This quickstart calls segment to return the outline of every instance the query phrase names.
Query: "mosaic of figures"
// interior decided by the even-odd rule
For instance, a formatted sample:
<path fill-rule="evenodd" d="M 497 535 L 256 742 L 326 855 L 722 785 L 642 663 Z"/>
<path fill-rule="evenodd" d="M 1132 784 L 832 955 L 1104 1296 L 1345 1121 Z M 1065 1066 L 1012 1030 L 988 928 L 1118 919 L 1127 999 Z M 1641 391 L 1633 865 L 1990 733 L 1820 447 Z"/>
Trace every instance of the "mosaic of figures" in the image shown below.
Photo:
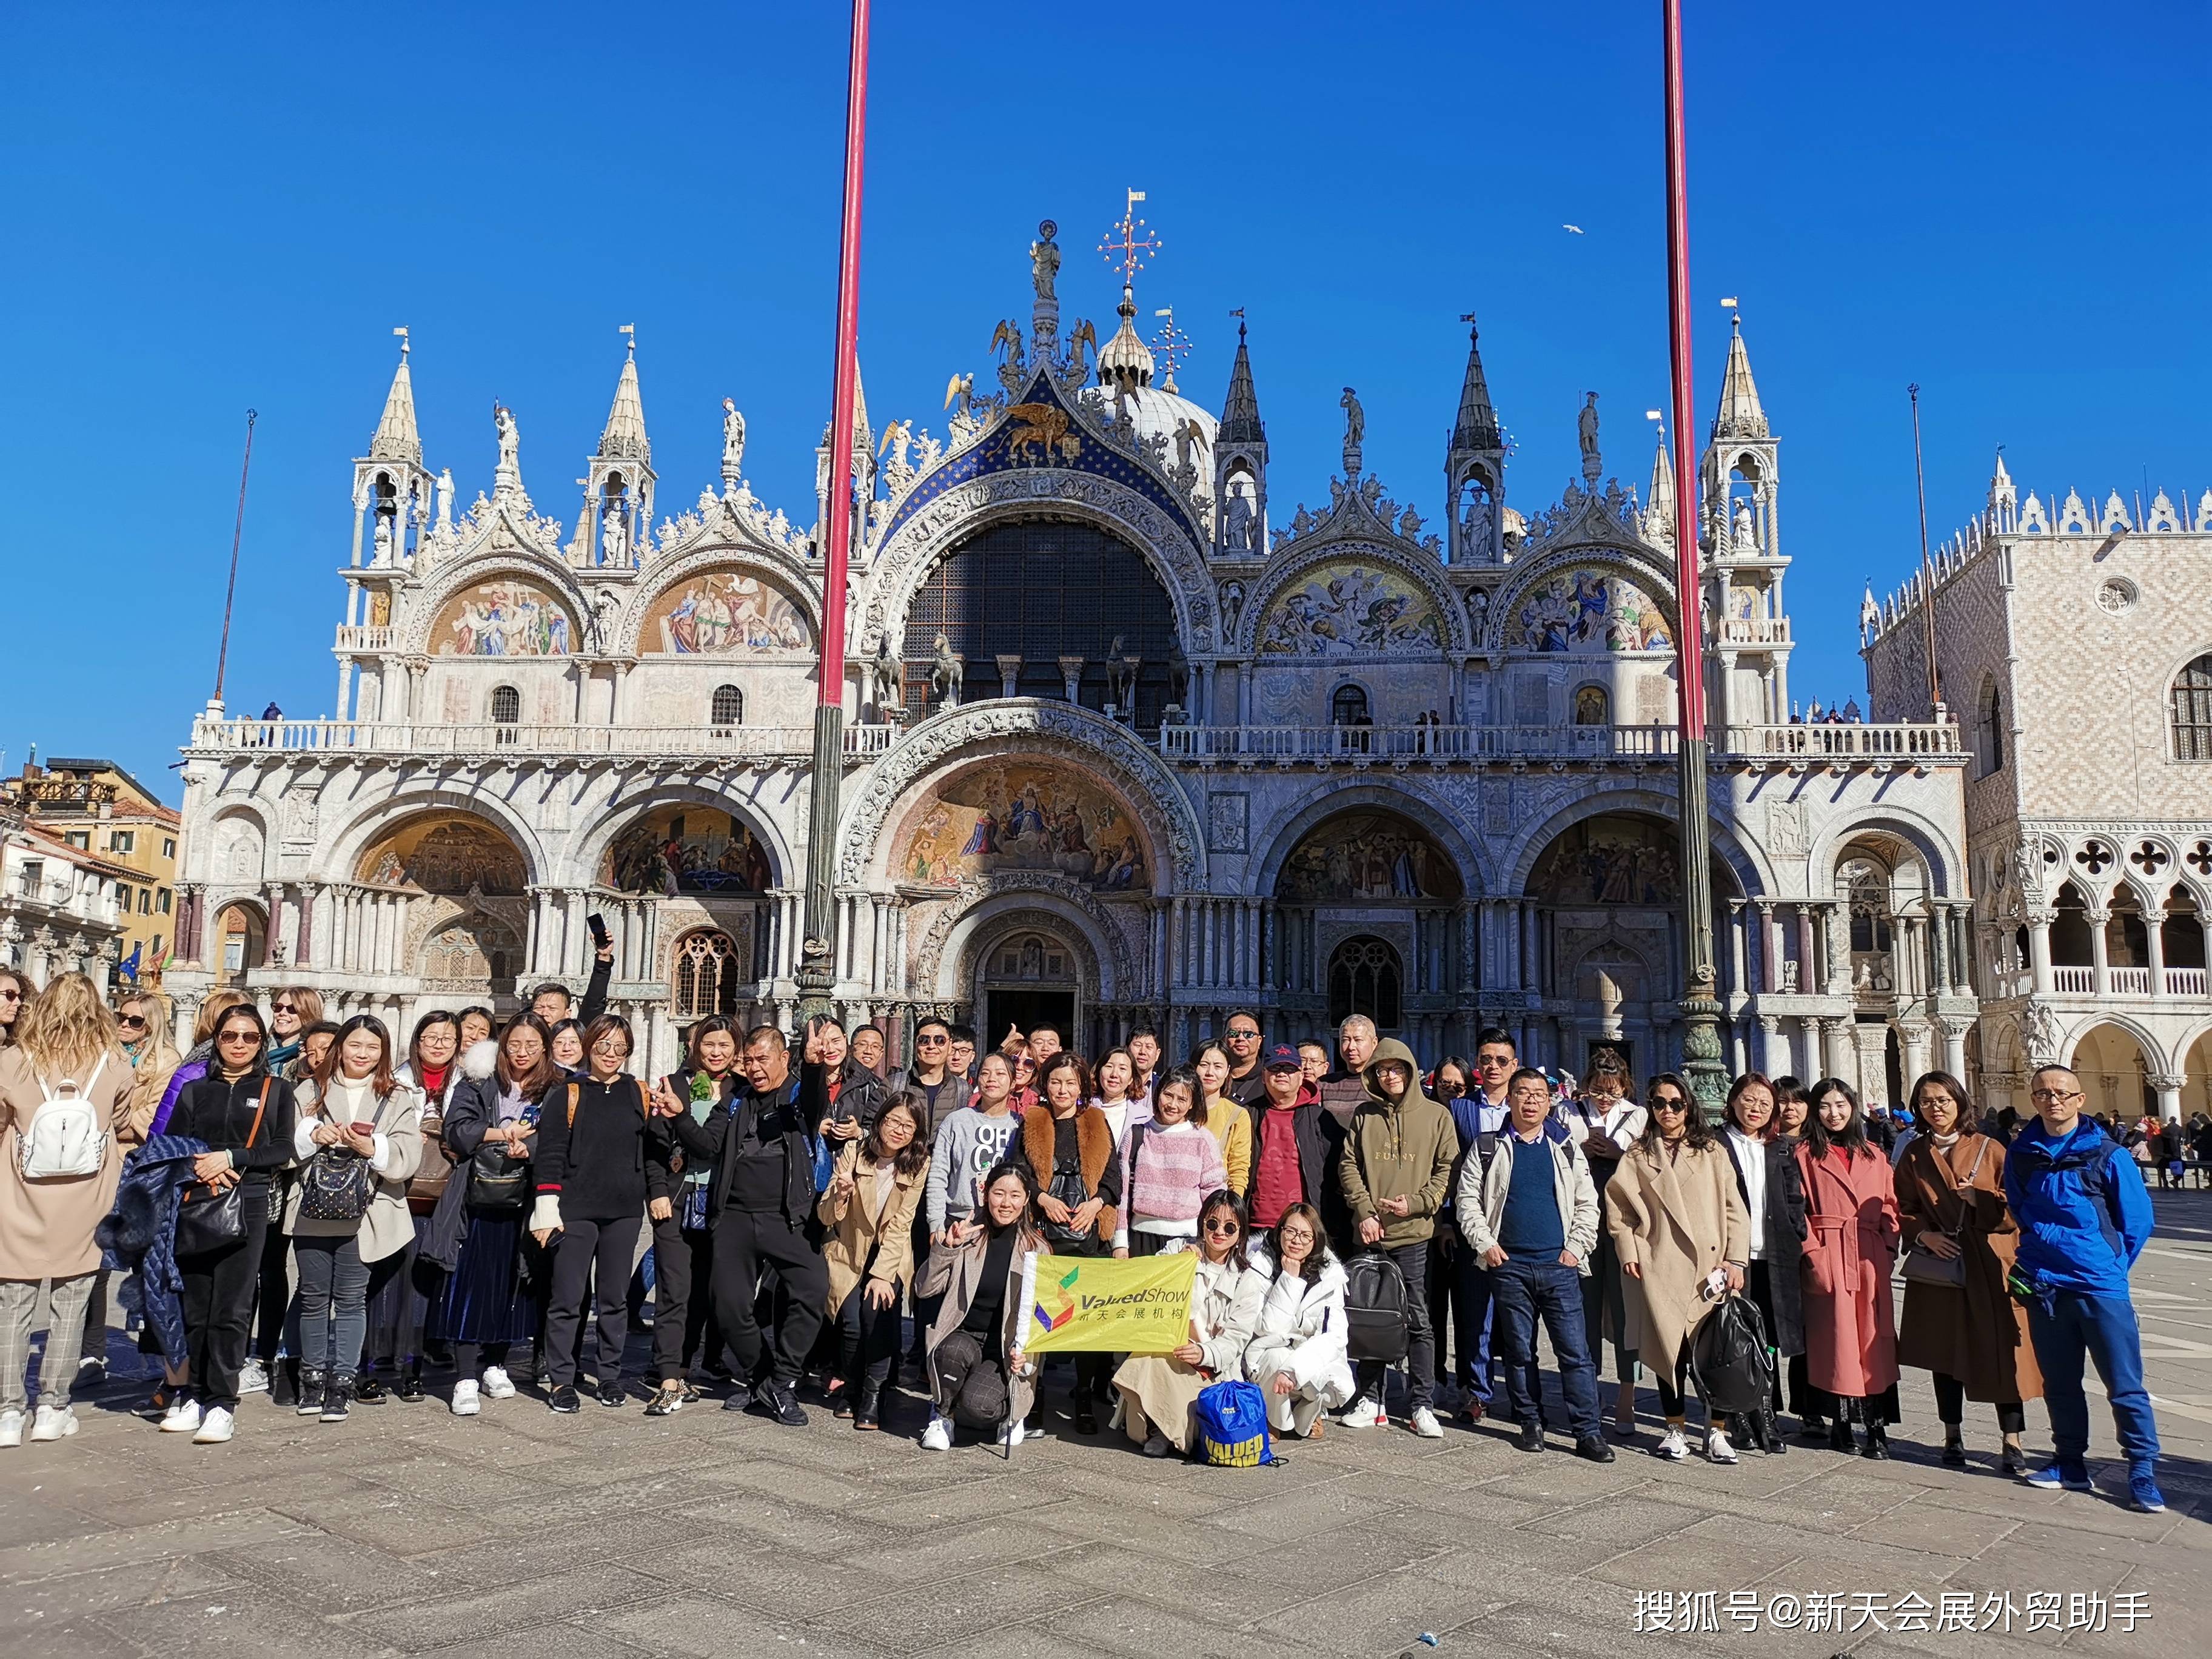
<path fill-rule="evenodd" d="M 1276 896 L 1281 900 L 1333 902 L 1459 898 L 1464 890 L 1461 876 L 1450 857 L 1419 827 L 1393 813 L 1351 813 L 1328 820 L 1309 835 L 1289 855 L 1277 880 Z"/>
<path fill-rule="evenodd" d="M 639 894 L 749 895 L 763 893 L 772 884 L 772 868 L 766 851 L 748 824 L 725 811 L 692 805 L 659 807 L 617 837 L 608 854 L 602 880 L 618 890 Z"/>
<path fill-rule="evenodd" d="M 811 647 L 812 637 L 805 617 L 798 605 L 783 592 L 745 572 L 726 570 L 710 572 L 676 586 L 656 599 L 638 635 L 641 650 L 684 655 L 738 656 Z"/>
<path fill-rule="evenodd" d="M 441 611 L 430 633 L 433 647 L 437 654 L 470 656 L 566 656 L 572 651 L 572 628 L 569 616 L 560 602 L 538 587 L 526 582 L 501 580 L 482 583 L 453 597 Z"/>
<path fill-rule="evenodd" d="M 931 792 L 909 817 L 907 830 L 895 842 L 894 870 L 900 879 L 916 884 L 951 887 L 967 878 L 1011 870 L 1054 872 L 1102 891 L 1139 890 L 1147 886 L 1146 841 L 1132 812 L 1094 782 L 1057 763 L 994 763 L 970 770 Z"/>
<path fill-rule="evenodd" d="M 1516 626 L 1508 629 L 1508 643 L 1516 648 L 1542 652 L 1634 652 L 1672 650 L 1673 641 L 1665 617 L 1651 598 L 1632 582 L 1597 569 L 1583 568 L 1561 573 L 1522 597 Z"/>
<path fill-rule="evenodd" d="M 515 896 L 525 891 L 525 869 L 521 855 L 506 838 L 490 828 L 467 817 L 417 818 L 371 848 L 361 861 L 359 880 L 374 885 L 445 895 L 464 895 L 472 890 L 489 895 Z"/>
<path fill-rule="evenodd" d="M 1396 574 L 1359 562 L 1337 562 L 1320 567 L 1277 599 L 1257 633 L 1259 650 L 1270 654 L 1327 657 L 1366 654 L 1410 648 L 1441 649 L 1444 637 L 1442 624 L 1429 598 Z"/>
<path fill-rule="evenodd" d="M 1677 830 L 1656 821 L 1627 817 L 1600 817 L 1570 827 L 1550 848 L 1530 876 L 1529 895 L 1560 904 L 1670 905 L 1680 900 L 1680 883 Z"/>

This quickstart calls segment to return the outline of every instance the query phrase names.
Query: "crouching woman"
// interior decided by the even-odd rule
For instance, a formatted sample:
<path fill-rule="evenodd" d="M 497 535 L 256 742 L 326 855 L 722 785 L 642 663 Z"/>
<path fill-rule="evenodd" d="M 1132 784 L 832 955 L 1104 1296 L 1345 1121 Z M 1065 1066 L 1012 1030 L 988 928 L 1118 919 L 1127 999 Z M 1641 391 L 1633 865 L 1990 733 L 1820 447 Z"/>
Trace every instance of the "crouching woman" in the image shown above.
<path fill-rule="evenodd" d="M 1302 1201 L 1290 1206 L 1253 1253 L 1254 1269 L 1267 1284 L 1244 1361 L 1245 1375 L 1262 1391 L 1273 1430 L 1302 1437 L 1320 1437 L 1326 1411 L 1341 1407 L 1353 1396 L 1354 1381 L 1348 1360 L 1345 1315 L 1346 1271 L 1328 1249 L 1320 1212 Z"/>
<path fill-rule="evenodd" d="M 917 1298 L 944 1297 L 929 1338 L 926 1364 L 935 1408 L 921 1442 L 925 1449 L 949 1450 L 955 1425 L 1002 1437 L 1008 1448 L 1019 1444 L 1036 1395 L 1036 1370 L 1018 1346 L 1026 1314 L 1020 1294 L 1025 1256 L 1047 1248 L 1035 1216 L 1036 1184 L 1026 1162 L 1006 1161 L 988 1172 L 977 1212 L 947 1226 L 942 1249 L 933 1247 L 915 1291 Z"/>

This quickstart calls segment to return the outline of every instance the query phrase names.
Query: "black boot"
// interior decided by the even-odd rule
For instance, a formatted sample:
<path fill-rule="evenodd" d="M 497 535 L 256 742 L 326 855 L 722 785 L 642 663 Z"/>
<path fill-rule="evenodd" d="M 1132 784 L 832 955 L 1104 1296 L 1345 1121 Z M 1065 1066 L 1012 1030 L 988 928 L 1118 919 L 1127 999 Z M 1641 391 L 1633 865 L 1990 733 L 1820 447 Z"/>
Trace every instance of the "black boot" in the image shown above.
<path fill-rule="evenodd" d="M 296 1414 L 304 1417 L 317 1416 L 321 1411 L 326 1380 L 325 1372 L 319 1368 L 302 1365 L 300 1369 L 295 1409 Z"/>
<path fill-rule="evenodd" d="M 354 1383 L 354 1377 L 343 1370 L 331 1374 L 323 1390 L 319 1421 L 325 1424 L 343 1423 L 349 1419 L 349 1403 Z"/>
<path fill-rule="evenodd" d="M 876 1431 L 880 1428 L 879 1410 L 881 1391 L 878 1385 L 871 1380 L 863 1380 L 857 1386 L 857 1393 L 851 1413 L 852 1425 L 856 1431 Z"/>
<path fill-rule="evenodd" d="M 1831 1426 L 1828 1443 L 1831 1450 L 1848 1455 L 1856 1449 L 1851 1425 L 1848 1418 L 1839 1415 Z"/>
<path fill-rule="evenodd" d="M 405 1364 L 394 1393 L 396 1398 L 404 1403 L 417 1403 L 426 1396 L 421 1379 L 422 1361 L 415 1358 Z"/>
<path fill-rule="evenodd" d="M 1780 1432 L 1776 1413 L 1771 1408 L 1754 1415 L 1754 1437 L 1762 1451 L 1768 1455 L 1784 1455 L 1789 1448 Z"/>
<path fill-rule="evenodd" d="M 351 1397 L 356 1403 L 366 1405 L 384 1404 L 390 1397 L 389 1394 L 371 1370 L 363 1370 L 352 1379 Z"/>
<path fill-rule="evenodd" d="M 1861 1454 L 1863 1458 L 1875 1461 L 1887 1461 L 1889 1457 L 1887 1443 L 1885 1425 L 1877 1420 L 1869 1420 L 1864 1426 L 1864 1445 Z"/>

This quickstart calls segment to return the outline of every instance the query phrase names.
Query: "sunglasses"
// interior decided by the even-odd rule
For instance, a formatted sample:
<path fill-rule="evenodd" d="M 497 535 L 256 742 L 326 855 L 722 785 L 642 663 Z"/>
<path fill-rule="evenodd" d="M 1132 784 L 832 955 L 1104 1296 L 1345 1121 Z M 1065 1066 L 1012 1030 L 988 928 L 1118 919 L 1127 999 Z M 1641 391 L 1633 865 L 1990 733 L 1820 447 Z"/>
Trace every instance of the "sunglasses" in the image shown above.
<path fill-rule="evenodd" d="M 1205 1231 L 1210 1235 L 1236 1236 L 1243 1231 L 1241 1226 L 1233 1220 L 1211 1220 L 1203 1224 Z"/>
<path fill-rule="evenodd" d="M 21 1000 L 21 994 L 20 990 L 13 988 L 0 990 L 0 1001 L 17 1002 Z"/>
<path fill-rule="evenodd" d="M 1651 1101 L 1650 1109 L 1656 1113 L 1682 1113 L 1687 1110 L 1687 1102 L 1674 1098 L 1661 1097 Z"/>
<path fill-rule="evenodd" d="M 272 1005 L 272 1012 L 281 1014 L 299 1012 L 296 1005 L 288 1001 L 279 1001 Z"/>
<path fill-rule="evenodd" d="M 257 1044 L 261 1041 L 259 1033 L 249 1028 L 222 1031 L 217 1039 L 219 1042 L 227 1044 L 234 1043 Z"/>
<path fill-rule="evenodd" d="M 1257 1030 L 1231 1030 L 1225 1034 L 1230 1039 L 1241 1041 L 1258 1039 L 1261 1034 Z"/>
<path fill-rule="evenodd" d="M 143 1017 L 131 1015 L 122 1015 L 118 1018 L 118 1029 L 144 1029 L 148 1023 Z"/>
<path fill-rule="evenodd" d="M 938 1036 L 923 1036 L 916 1039 L 917 1047 L 935 1047 L 945 1046 L 950 1039 Z"/>

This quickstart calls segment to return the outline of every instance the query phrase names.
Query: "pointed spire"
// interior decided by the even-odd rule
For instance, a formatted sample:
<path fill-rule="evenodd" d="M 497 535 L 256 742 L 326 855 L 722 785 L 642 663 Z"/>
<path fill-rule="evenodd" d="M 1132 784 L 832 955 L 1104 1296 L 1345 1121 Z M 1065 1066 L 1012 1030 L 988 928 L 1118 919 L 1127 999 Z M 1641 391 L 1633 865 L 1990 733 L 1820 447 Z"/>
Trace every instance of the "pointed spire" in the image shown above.
<path fill-rule="evenodd" d="M 369 449 L 369 459 L 401 461 L 418 467 L 422 462 L 422 451 L 412 393 L 407 332 L 404 327 L 394 331 L 402 337 L 401 355 L 386 404 Z"/>
<path fill-rule="evenodd" d="M 1239 317 L 1239 340 L 1232 368 L 1232 374 L 1217 435 L 1217 444 L 1257 443 L 1264 441 L 1264 428 L 1260 416 L 1246 340 L 1246 325 Z"/>
<path fill-rule="evenodd" d="M 1117 308 L 1121 319 L 1120 327 L 1097 355 L 1097 377 L 1101 386 L 1127 392 L 1151 386 L 1155 366 L 1154 355 L 1136 331 L 1134 322 L 1137 310 L 1132 285 L 1125 281 L 1122 300 Z"/>
<path fill-rule="evenodd" d="M 635 357 L 635 330 L 629 325 L 623 325 L 629 337 L 629 355 L 622 370 L 599 446 L 597 458 L 632 459 L 650 465 L 651 456 Z"/>
<path fill-rule="evenodd" d="M 1479 349 L 1479 332 L 1471 313 L 1462 317 L 1470 326 L 1469 353 L 1452 441 L 1454 450 L 1496 450 L 1503 447 L 1499 426 L 1488 390 Z"/>
<path fill-rule="evenodd" d="M 1672 457 L 1662 428 L 1657 441 L 1649 491 L 1647 514 L 1663 525 L 1671 532 L 1674 520 L 1678 500 L 1675 485 Z"/>
<path fill-rule="evenodd" d="M 1741 312 L 1733 319 L 1731 342 L 1713 434 L 1714 438 L 1734 438 L 1763 441 L 1770 437 L 1766 419 L 1761 407 L 1741 331 Z"/>

